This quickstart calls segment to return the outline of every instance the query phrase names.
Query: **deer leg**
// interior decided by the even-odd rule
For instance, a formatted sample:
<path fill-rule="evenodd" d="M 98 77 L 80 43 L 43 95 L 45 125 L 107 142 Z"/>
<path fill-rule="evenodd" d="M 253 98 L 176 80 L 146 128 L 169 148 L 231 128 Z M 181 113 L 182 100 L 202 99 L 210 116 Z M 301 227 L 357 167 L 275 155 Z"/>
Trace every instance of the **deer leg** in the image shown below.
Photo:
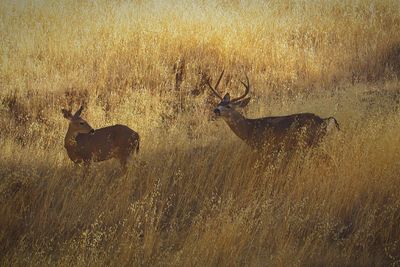
<path fill-rule="evenodd" d="M 77 170 L 78 170 L 80 174 L 81 173 L 83 177 L 87 177 L 85 176 L 89 173 L 90 169 L 90 165 L 91 167 L 90 163 L 92 162 L 88 161 L 80 161 L 78 162 L 74 162 Z"/>
<path fill-rule="evenodd" d="M 128 168 L 127 169 L 128 157 L 126 156 L 121 156 L 119 159 L 121 166 L 122 173 L 126 174 L 124 173 L 126 173 Z"/>
<path fill-rule="evenodd" d="M 82 166 L 85 171 L 85 172 L 89 172 L 91 167 L 91 161 L 84 161 L 82 165 Z"/>

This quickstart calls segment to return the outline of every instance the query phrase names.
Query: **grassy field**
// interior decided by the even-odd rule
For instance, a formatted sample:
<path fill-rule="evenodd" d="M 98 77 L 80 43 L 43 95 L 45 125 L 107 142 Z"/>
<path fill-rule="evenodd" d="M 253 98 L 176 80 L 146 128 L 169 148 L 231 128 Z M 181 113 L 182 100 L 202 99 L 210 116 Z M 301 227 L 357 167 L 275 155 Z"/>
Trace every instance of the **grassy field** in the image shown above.
<path fill-rule="evenodd" d="M 0 266 L 162 266 L 396 266 L 400 265 L 400 43 L 400 2 L 388 0 L 341 1 L 337 0 L 295 1 L 167 1 L 24 1 L 0 1 Z M 317 149 L 308 153 L 298 153 L 286 167 L 268 163 L 265 156 L 254 153 L 236 137 L 222 120 L 215 120 L 211 113 L 216 101 L 206 87 L 207 79 L 214 80 L 224 68 L 226 73 L 220 88 L 236 96 L 242 92 L 239 81 L 247 72 L 252 85 L 252 100 L 244 112 L 250 118 L 312 111 L 323 117 L 336 116 L 342 131 L 331 136 Z M 83 116 L 95 129 L 117 123 L 128 125 L 141 135 L 141 149 L 130 165 L 127 174 L 122 174 L 116 161 L 93 164 L 90 169 L 75 166 L 67 156 L 62 143 L 69 123 L 62 117 L 61 108 L 77 109 L 82 104 L 86 106 Z"/>

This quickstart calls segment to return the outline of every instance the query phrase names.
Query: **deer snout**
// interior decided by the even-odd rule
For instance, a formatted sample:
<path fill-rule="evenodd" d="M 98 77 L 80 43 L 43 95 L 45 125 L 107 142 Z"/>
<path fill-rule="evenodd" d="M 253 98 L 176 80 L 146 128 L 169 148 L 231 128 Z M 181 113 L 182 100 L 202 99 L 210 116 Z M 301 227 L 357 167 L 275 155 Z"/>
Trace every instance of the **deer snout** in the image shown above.
<path fill-rule="evenodd" d="M 215 108 L 214 111 L 215 115 L 221 116 L 219 115 L 221 115 L 221 111 L 217 108 Z"/>

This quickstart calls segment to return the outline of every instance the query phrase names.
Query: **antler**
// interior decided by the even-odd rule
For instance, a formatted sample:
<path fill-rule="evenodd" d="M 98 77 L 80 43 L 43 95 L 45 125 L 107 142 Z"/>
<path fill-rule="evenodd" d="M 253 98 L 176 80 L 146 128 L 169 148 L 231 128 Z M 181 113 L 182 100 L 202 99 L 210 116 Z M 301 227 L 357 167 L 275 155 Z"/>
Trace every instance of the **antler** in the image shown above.
<path fill-rule="evenodd" d="M 245 75 L 246 79 L 246 83 L 242 81 L 240 81 L 246 89 L 244 94 L 243 95 L 238 97 L 231 100 L 231 102 L 233 102 L 243 99 L 245 97 L 246 97 L 250 90 L 250 86 L 249 79 L 246 73 Z"/>
<path fill-rule="evenodd" d="M 222 100 L 223 100 L 223 97 L 217 92 L 218 86 L 221 80 L 224 73 L 224 70 L 223 70 L 217 82 L 216 83 L 215 88 L 211 87 L 213 86 L 211 85 L 209 80 L 207 80 L 207 84 L 212 91 L 216 96 Z"/>

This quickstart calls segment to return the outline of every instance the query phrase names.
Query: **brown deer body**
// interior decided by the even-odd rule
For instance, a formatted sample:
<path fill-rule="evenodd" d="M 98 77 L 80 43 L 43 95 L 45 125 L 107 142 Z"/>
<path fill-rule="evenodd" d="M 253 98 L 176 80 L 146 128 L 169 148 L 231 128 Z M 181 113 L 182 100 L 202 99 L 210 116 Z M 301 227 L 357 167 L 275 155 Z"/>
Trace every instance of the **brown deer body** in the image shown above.
<path fill-rule="evenodd" d="M 70 120 L 69 127 L 64 141 L 64 145 L 67 151 L 68 156 L 73 162 L 78 164 L 81 163 L 88 164 L 93 161 L 94 162 L 102 161 L 114 158 L 118 159 L 125 170 L 127 162 L 132 153 L 139 151 L 139 135 L 135 131 L 124 125 L 115 125 L 94 130 L 87 122 L 80 117 L 83 107 L 81 107 L 73 116 L 71 112 L 64 109 L 62 110 L 64 117 Z"/>
<path fill-rule="evenodd" d="M 214 88 L 208 83 L 210 88 L 221 101 L 214 110 L 215 115 L 222 117 L 234 133 L 247 144 L 254 149 L 259 150 L 278 151 L 282 150 L 289 151 L 301 147 L 312 147 L 318 144 L 327 133 L 333 128 L 340 129 L 337 121 L 332 117 L 325 119 L 311 113 L 303 113 L 284 116 L 268 117 L 253 119 L 249 119 L 243 116 L 236 108 L 245 106 L 249 103 L 250 97 L 245 98 L 251 88 L 247 77 L 247 83 L 242 82 L 246 89 L 244 95 L 234 99 L 230 99 L 228 92 L 224 97 L 220 96 L 217 90 L 218 85 L 223 75 L 223 71 Z"/>

